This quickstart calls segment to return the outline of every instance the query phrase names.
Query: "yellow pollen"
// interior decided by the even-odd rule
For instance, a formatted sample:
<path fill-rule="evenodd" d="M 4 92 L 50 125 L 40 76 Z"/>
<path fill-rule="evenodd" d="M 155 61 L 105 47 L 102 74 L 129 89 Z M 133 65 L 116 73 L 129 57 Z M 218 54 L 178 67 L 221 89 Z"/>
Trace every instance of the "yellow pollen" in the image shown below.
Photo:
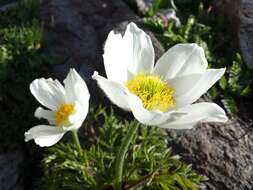
<path fill-rule="evenodd" d="M 165 112 L 174 107 L 175 103 L 174 97 L 173 96 L 174 90 L 167 82 L 162 80 L 159 76 L 151 75 L 145 75 L 144 73 L 140 73 L 126 83 L 126 85 L 130 91 L 132 93 L 136 95 L 141 99 L 143 104 L 145 108 L 151 111 L 152 110 L 159 110 L 163 112 Z"/>
<path fill-rule="evenodd" d="M 69 123 L 69 119 L 68 119 L 71 114 L 75 113 L 75 108 L 73 104 L 63 104 L 61 105 L 60 105 L 57 111 L 56 110 L 54 117 L 55 115 L 55 121 L 57 126 L 59 126 L 68 125 Z"/>

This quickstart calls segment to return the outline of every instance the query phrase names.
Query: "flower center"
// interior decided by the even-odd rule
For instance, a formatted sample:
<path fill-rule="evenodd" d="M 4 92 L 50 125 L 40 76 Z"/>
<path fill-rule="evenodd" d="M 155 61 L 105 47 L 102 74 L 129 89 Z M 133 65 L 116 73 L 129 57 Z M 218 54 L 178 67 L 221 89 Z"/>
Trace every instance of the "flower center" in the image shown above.
<path fill-rule="evenodd" d="M 156 109 L 164 112 L 171 108 L 175 106 L 175 101 L 173 96 L 174 90 L 171 86 L 169 86 L 167 82 L 162 80 L 159 76 L 151 75 L 145 75 L 144 73 L 140 73 L 126 83 L 126 85 L 130 91 L 132 93 L 136 95 L 141 99 L 143 104 L 146 109 L 151 110 L 156 110 Z"/>
<path fill-rule="evenodd" d="M 55 115 L 55 121 L 57 126 L 59 126 L 68 125 L 69 123 L 69 116 L 74 113 L 75 113 L 76 109 L 75 111 L 75 106 L 72 104 L 64 104 L 60 105 L 57 111 L 56 110 L 54 117 Z"/>

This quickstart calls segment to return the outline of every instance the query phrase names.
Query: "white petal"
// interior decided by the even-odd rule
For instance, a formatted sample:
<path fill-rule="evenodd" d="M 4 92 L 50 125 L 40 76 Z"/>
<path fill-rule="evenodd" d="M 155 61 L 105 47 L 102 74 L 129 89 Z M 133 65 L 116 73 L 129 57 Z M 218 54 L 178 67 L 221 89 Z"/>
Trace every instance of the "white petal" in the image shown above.
<path fill-rule="evenodd" d="M 141 72 L 147 73 L 151 73 L 153 71 L 154 63 L 154 50 L 151 39 L 150 38 L 146 33 L 137 27 L 137 25 L 133 23 L 128 24 L 128 25 L 123 38 L 125 45 L 126 49 L 126 53 L 131 59 L 128 68 L 132 73 L 137 74 Z"/>
<path fill-rule="evenodd" d="M 204 50 L 196 44 L 177 44 L 171 48 L 160 58 L 156 64 L 154 69 L 154 73 L 162 77 L 167 80 L 172 78 L 181 76 L 186 75 L 200 73 L 204 72 L 207 67 L 207 61 L 204 54 Z"/>
<path fill-rule="evenodd" d="M 72 124 L 76 122 L 82 120 L 80 119 L 84 119 L 84 113 L 83 113 L 84 111 L 80 103 L 76 101 L 74 105 L 75 105 L 75 113 L 69 116 L 69 120 L 71 124 L 72 122 Z"/>
<path fill-rule="evenodd" d="M 65 93 L 63 88 L 61 84 L 56 80 L 48 79 L 40 78 L 42 79 L 37 79 L 33 81 L 30 85 L 30 90 L 31 92 L 34 96 L 43 106 L 47 107 L 52 110 L 56 110 L 59 104 L 63 103 L 65 100 Z"/>
<path fill-rule="evenodd" d="M 172 122 L 168 122 L 167 124 L 159 125 L 158 127 L 164 128 L 179 129 L 189 129 L 193 127 L 197 124 L 203 122 L 226 122 L 228 119 L 224 110 L 216 104 L 212 103 L 202 102 L 204 103 L 198 103 L 190 105 L 179 110 L 177 110 L 181 112 L 188 113 L 187 114 L 183 116 Z"/>
<path fill-rule="evenodd" d="M 114 34 L 114 31 L 111 31 L 109 34 L 107 39 L 105 43 L 103 58 L 104 60 L 104 65 L 107 76 L 107 78 L 113 81 L 124 82 L 127 80 L 127 66 L 132 60 L 132 56 L 127 54 L 129 50 L 127 50 L 121 34 Z"/>
<path fill-rule="evenodd" d="M 57 97 L 58 95 L 61 99 L 62 102 L 64 99 L 65 94 L 65 90 L 63 86 L 57 79 L 54 80 L 50 78 L 48 79 L 47 80 L 47 84 L 48 82 L 50 86 L 53 90 L 54 91 L 57 93 Z"/>
<path fill-rule="evenodd" d="M 45 125 L 39 125 L 32 128 L 28 131 L 25 134 L 25 140 L 26 142 L 30 140 L 34 139 L 35 143 L 40 146 L 42 147 L 46 147 L 51 146 L 57 143 L 63 136 L 65 132 L 62 129 L 62 128 Z"/>
<path fill-rule="evenodd" d="M 143 107 L 142 101 L 136 96 L 132 94 L 129 95 L 130 99 L 129 104 L 131 108 L 131 110 L 135 118 L 141 123 L 145 125 L 160 125 L 167 122 L 171 122 L 175 120 L 177 117 L 181 117 L 182 114 L 179 112 L 175 112 L 171 111 L 171 112 L 164 113 L 160 111 L 149 111 Z"/>
<path fill-rule="evenodd" d="M 194 102 L 198 99 L 205 93 L 206 93 L 209 88 L 211 87 L 221 78 L 225 71 L 225 68 L 221 68 L 223 69 L 207 69 L 204 74 L 203 74 L 199 80 L 187 93 L 183 94 L 180 96 L 175 97 L 176 101 L 176 104 L 177 108 L 185 106 Z"/>
<path fill-rule="evenodd" d="M 85 118 L 88 112 L 89 105 L 89 101 L 90 95 L 87 86 L 85 82 L 81 77 L 75 70 L 76 69 L 70 69 L 70 71 L 64 81 L 65 86 L 67 103 L 73 103 L 77 101 L 80 103 L 83 109 L 83 113 L 84 117 Z"/>
<path fill-rule="evenodd" d="M 95 72 L 94 73 L 92 77 L 94 79 L 98 82 L 98 84 L 100 87 L 111 101 L 122 109 L 130 111 L 130 108 L 128 104 L 128 95 L 125 88 L 122 84 L 111 81 L 97 74 L 99 73 Z"/>
<path fill-rule="evenodd" d="M 42 119 L 47 119 L 50 124 L 55 124 L 54 112 L 52 111 L 43 109 L 42 107 L 38 107 L 35 112 L 34 115 L 36 117 L 39 119 L 44 118 Z"/>
<path fill-rule="evenodd" d="M 62 126 L 64 127 L 62 127 L 65 132 L 70 131 L 78 130 L 82 125 L 83 124 L 83 120 L 78 120 L 80 121 L 77 121 L 71 125 L 66 127 Z"/>
<path fill-rule="evenodd" d="M 174 89 L 174 97 L 176 97 L 184 94 L 193 88 L 197 82 L 198 82 L 202 75 L 203 74 L 190 74 L 192 75 L 187 75 L 174 78 L 170 80 L 168 80 L 168 84 Z"/>

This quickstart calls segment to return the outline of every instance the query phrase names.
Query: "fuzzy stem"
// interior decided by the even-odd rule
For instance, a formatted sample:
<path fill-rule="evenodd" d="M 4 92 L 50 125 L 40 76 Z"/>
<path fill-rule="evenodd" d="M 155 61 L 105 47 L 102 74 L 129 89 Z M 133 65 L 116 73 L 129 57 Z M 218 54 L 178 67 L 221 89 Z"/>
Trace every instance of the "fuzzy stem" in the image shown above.
<path fill-rule="evenodd" d="M 88 166 L 88 162 L 87 155 L 86 151 L 83 151 L 80 143 L 78 135 L 78 131 L 77 130 L 73 130 L 72 133 L 73 140 L 76 145 L 78 149 L 79 156 L 85 156 L 83 157 L 84 159 L 85 165 Z M 86 180 L 86 176 L 87 177 L 84 171 L 82 169 L 82 174 L 84 178 L 84 180 Z"/>
<path fill-rule="evenodd" d="M 117 155 L 116 160 L 116 164 L 115 171 L 116 175 L 115 182 L 115 189 L 118 190 L 122 190 L 122 181 L 123 169 L 125 156 L 128 150 L 130 143 L 131 143 L 135 133 L 138 127 L 138 125 L 132 125 L 129 130 L 127 134 L 123 140 Z"/>
<path fill-rule="evenodd" d="M 77 130 L 73 130 L 72 133 L 73 140 L 76 145 L 78 149 L 79 154 L 81 155 L 82 151 L 82 150 L 79 139 L 77 132 Z"/>

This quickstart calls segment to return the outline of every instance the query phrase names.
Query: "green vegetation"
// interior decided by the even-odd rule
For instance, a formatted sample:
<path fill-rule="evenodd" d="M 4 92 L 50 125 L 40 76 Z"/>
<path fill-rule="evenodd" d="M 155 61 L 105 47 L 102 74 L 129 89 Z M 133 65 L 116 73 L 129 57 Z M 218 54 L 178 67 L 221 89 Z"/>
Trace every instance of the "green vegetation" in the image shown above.
<path fill-rule="evenodd" d="M 0 107 L 1 111 L 0 116 L 1 133 L 0 136 L 0 143 L 2 147 L 1 152 L 6 151 L 13 146 L 19 145 L 24 142 L 24 132 L 35 124 L 38 124 L 38 120 L 34 119 L 33 113 L 36 107 L 36 102 L 29 92 L 29 85 L 32 80 L 46 74 L 48 66 L 54 62 L 54 58 L 45 51 L 46 47 L 42 26 L 37 16 L 38 11 L 40 4 L 40 0 L 19 0 L 17 5 L 2 13 L 0 17 L 0 102 L 1 100 Z"/>
<path fill-rule="evenodd" d="M 179 156 L 173 155 L 167 146 L 166 133 L 159 128 L 143 126 L 135 121 L 129 122 L 115 116 L 112 110 L 106 112 L 104 108 L 99 107 L 97 108 L 91 108 L 89 114 L 81 131 L 82 141 L 85 146 L 82 155 L 78 154 L 77 147 L 71 144 L 65 143 L 60 143 L 48 149 L 42 163 L 44 170 L 44 176 L 38 184 L 39 189 L 58 190 L 99 189 L 111 189 L 114 181 L 115 175 L 114 171 L 116 155 L 118 151 L 123 137 L 125 137 L 129 128 L 134 125 L 139 125 L 138 132 L 135 134 L 134 139 L 128 151 L 123 173 L 124 185 L 124 189 L 141 189 L 149 190 L 153 189 L 160 190 L 158 189 L 168 190 L 166 189 L 176 190 L 180 189 L 191 190 L 199 189 L 199 185 L 205 178 L 198 175 L 193 171 L 189 165 L 186 165 L 179 160 Z"/>
<path fill-rule="evenodd" d="M 17 3 L 9 8 L 9 9 L 2 13 L 1 14 L 0 19 L 0 23 L 2 26 L 5 25 L 18 25 L 31 22 L 33 20 L 38 20 L 38 18 L 39 10 L 42 4 L 42 0 L 17 0 Z M 4 0 L 3 4 L 7 4 L 11 1 L 9 0 Z"/>
<path fill-rule="evenodd" d="M 238 110 L 235 99 L 241 97 L 249 98 L 252 92 L 253 72 L 246 68 L 237 49 L 235 47 L 233 36 L 229 31 L 227 24 L 225 24 L 223 17 L 212 11 L 213 8 L 208 1 L 201 0 L 195 1 L 193 0 L 187 3 L 176 2 L 176 6 L 173 0 L 168 1 L 162 0 L 156 0 L 154 4 L 150 9 L 144 21 L 147 26 L 153 30 L 166 49 L 178 43 L 198 43 L 204 50 L 210 67 L 217 68 L 226 67 L 227 69 L 225 75 L 220 82 L 209 91 L 209 97 L 216 101 L 221 101 L 229 114 L 232 116 L 236 115 Z M 173 8 L 177 10 L 177 16 L 180 18 L 182 25 L 177 28 L 173 22 L 167 22 L 164 14 L 163 16 L 163 10 L 168 8 Z"/>

